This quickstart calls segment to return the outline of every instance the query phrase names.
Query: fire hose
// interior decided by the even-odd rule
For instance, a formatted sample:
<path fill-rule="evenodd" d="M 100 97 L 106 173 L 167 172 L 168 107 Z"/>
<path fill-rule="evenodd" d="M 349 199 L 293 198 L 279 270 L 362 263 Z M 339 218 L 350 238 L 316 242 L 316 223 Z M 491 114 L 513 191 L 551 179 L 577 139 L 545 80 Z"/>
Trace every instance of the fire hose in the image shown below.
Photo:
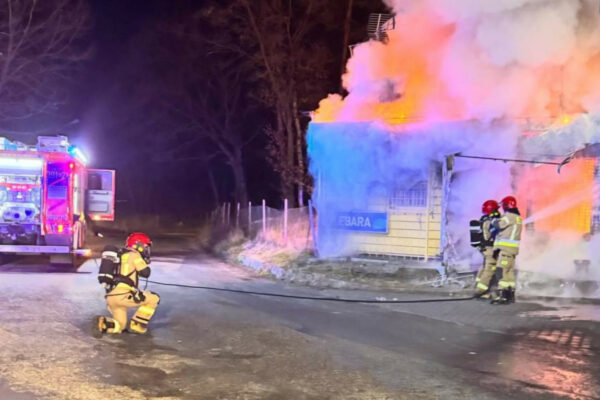
<path fill-rule="evenodd" d="M 198 285 L 191 285 L 172 283 L 161 282 L 152 280 L 146 280 L 146 284 L 150 283 L 158 285 L 183 288 L 196 289 L 253 295 L 303 300 L 327 301 L 334 302 L 354 303 L 373 304 L 399 304 L 422 303 L 447 302 L 451 302 L 471 300 L 475 298 L 475 296 L 455 298 L 435 298 L 407 300 L 388 300 L 366 299 L 356 299 L 333 297 L 322 297 L 297 295 L 278 293 L 254 291 Z"/>
<path fill-rule="evenodd" d="M 254 291 L 217 287 L 198 285 L 191 285 L 174 283 L 170 283 L 151 280 L 146 278 L 144 290 L 147 288 L 148 283 L 163 286 L 214 291 L 271 297 L 284 298 L 302 300 L 324 301 L 335 302 L 373 304 L 402 304 L 423 303 L 450 302 L 465 301 L 475 299 L 476 296 L 453 298 L 435 298 L 407 300 L 389 300 L 367 299 L 356 299 L 333 297 L 322 297 L 297 295 L 278 293 Z M 106 297 L 114 296 L 115 295 L 107 294 Z M 97 265 L 97 260 L 94 260 Z"/>

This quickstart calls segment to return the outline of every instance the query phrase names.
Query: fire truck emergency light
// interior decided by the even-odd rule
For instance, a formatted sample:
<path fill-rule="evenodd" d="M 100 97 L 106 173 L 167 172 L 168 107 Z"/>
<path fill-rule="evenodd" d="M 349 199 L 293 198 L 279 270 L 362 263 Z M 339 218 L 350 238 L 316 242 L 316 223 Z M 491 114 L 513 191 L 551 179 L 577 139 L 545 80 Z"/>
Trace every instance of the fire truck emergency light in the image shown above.
<path fill-rule="evenodd" d="M 69 154 L 78 160 L 84 165 L 88 163 L 88 160 L 84 153 L 78 148 L 74 146 L 70 146 L 68 150 Z"/>

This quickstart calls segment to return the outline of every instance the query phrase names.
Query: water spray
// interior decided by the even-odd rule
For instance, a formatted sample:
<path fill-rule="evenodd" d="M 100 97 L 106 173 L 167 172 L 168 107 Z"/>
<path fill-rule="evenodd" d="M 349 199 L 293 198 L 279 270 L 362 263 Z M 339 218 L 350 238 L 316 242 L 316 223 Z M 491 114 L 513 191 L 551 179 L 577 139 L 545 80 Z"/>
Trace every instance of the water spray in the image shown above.
<path fill-rule="evenodd" d="M 590 189 L 583 189 L 573 193 L 548 207 L 545 208 L 528 217 L 524 220 L 524 224 L 530 223 L 547 218 L 572 208 L 584 202 L 589 202 L 591 197 L 596 197 L 599 193 L 598 187 L 594 187 L 592 190 L 592 196 L 590 196 Z"/>

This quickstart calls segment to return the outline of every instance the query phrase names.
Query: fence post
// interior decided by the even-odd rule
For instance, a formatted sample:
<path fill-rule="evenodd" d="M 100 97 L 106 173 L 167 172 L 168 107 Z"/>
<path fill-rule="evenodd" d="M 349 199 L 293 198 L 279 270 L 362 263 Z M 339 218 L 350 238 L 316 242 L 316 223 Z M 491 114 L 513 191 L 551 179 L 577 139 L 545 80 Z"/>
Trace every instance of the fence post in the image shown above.
<path fill-rule="evenodd" d="M 426 205 L 425 217 L 426 219 L 425 229 L 426 233 L 425 242 L 424 261 L 427 262 L 429 257 L 428 254 L 429 243 L 430 227 L 430 220 L 431 218 L 430 214 L 432 210 L 431 200 L 432 184 L 432 178 L 434 171 L 432 166 L 430 164 L 427 184 Z"/>
<path fill-rule="evenodd" d="M 248 235 L 250 238 L 251 234 L 252 218 L 252 204 L 250 200 L 248 203 Z"/>
<path fill-rule="evenodd" d="M 313 245 L 313 249 L 314 253 L 318 258 L 318 252 L 316 234 L 314 219 L 313 208 L 312 203 L 312 199 L 309 199 L 308 203 L 309 211 L 309 227 L 312 239 Z"/>
<path fill-rule="evenodd" d="M 266 201 L 264 198 L 262 201 L 262 229 L 263 237 L 265 237 L 266 233 Z"/>
<path fill-rule="evenodd" d="M 240 204 L 238 201 L 237 205 L 236 218 L 236 229 L 240 228 L 239 227 L 240 211 Z"/>
<path fill-rule="evenodd" d="M 284 199 L 284 210 L 283 233 L 284 245 L 288 244 L 287 243 L 287 237 L 288 219 L 288 198 Z"/>
<path fill-rule="evenodd" d="M 227 202 L 227 209 L 226 213 L 227 227 L 231 226 L 230 225 L 231 207 L 231 203 L 229 202 Z"/>

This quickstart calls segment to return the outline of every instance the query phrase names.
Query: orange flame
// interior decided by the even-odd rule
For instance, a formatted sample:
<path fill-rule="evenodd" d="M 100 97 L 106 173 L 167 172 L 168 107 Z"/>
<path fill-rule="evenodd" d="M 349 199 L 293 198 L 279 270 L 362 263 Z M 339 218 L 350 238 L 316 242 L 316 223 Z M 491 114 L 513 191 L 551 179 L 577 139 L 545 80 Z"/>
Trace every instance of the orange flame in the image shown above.
<path fill-rule="evenodd" d="M 439 71 L 439 64 L 441 54 L 454 30 L 453 25 L 444 25 L 440 20 L 429 14 L 397 16 L 396 29 L 389 32 L 389 42 L 385 44 L 372 41 L 356 48 L 356 58 L 351 59 L 348 64 L 348 72 L 344 77 L 344 81 L 351 94 L 346 100 L 346 105 L 339 95 L 331 95 L 322 101 L 313 116 L 314 122 L 329 122 L 337 120 L 361 121 L 370 120 L 382 120 L 392 123 L 405 123 L 423 120 L 426 114 L 440 120 L 452 120 L 462 117 L 461 106 L 447 92 Z M 362 90 L 356 86 L 366 79 L 374 86 L 387 82 L 392 82 L 393 99 L 383 99 L 376 94 L 360 95 L 357 104 L 352 104 L 355 89 L 358 93 Z M 368 63 L 363 63 L 364 59 L 370 59 Z"/>

